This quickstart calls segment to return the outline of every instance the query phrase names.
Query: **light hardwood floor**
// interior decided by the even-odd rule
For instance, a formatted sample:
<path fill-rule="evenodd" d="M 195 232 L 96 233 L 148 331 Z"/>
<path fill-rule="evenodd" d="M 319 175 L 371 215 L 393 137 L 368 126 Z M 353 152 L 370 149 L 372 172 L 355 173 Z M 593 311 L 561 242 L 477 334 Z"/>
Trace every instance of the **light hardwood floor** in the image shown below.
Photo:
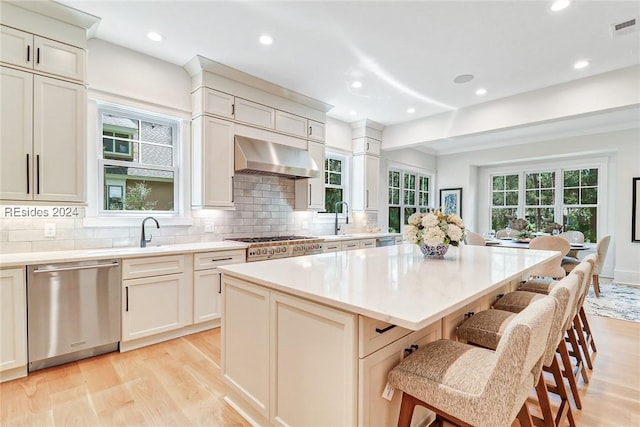
<path fill-rule="evenodd" d="M 0 426 L 65 426 L 76 425 L 99 426 L 250 426 L 238 414 L 223 401 L 224 388 L 220 370 L 220 331 L 218 329 L 200 333 L 126 353 L 113 353 L 32 373 L 28 377 L 0 384 Z M 589 384 L 580 384 L 584 410 L 574 412 L 579 427 L 608 426 L 640 426 L 640 323 L 590 316 L 590 320 L 598 348 Z"/>

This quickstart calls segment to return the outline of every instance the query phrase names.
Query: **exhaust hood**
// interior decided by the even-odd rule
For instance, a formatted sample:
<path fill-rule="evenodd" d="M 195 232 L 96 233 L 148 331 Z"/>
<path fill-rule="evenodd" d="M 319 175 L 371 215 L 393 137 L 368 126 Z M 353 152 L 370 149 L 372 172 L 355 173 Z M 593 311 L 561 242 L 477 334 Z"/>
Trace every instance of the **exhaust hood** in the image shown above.
<path fill-rule="evenodd" d="M 235 173 L 241 173 L 286 176 L 292 178 L 316 178 L 321 176 L 320 170 L 311 157 L 308 151 L 268 141 L 235 135 Z"/>

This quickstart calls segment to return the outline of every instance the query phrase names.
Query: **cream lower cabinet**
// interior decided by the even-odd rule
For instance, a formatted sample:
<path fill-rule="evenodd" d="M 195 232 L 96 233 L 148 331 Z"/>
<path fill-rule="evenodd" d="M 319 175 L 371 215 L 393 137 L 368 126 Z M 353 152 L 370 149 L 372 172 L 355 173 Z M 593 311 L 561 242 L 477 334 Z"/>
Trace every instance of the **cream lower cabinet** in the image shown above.
<path fill-rule="evenodd" d="M 356 426 L 357 348 L 356 316 L 229 277 L 224 275 L 223 372 L 231 398 L 251 415 L 259 425 L 286 426 L 316 425 L 321 426 Z"/>
<path fill-rule="evenodd" d="M 181 328 L 191 323 L 192 315 L 192 288 L 190 276 L 185 273 L 191 269 L 190 256 L 178 255 L 171 255 L 145 258 L 127 259 L 123 261 L 123 288 L 122 307 L 123 311 L 122 326 L 122 341 L 124 342 Z"/>
<path fill-rule="evenodd" d="M 226 265 L 245 262 L 246 251 L 244 250 L 235 250 L 198 253 L 194 254 L 193 304 L 193 323 L 199 323 L 220 318 L 221 308 L 221 296 L 222 290 L 221 273 L 216 267 Z"/>
<path fill-rule="evenodd" d="M 26 309 L 26 292 L 25 271 L 23 267 L 12 269 L 0 270 L 0 372 L 0 382 L 27 375 L 27 350 Z"/>
<path fill-rule="evenodd" d="M 401 362 L 402 358 L 426 343 L 435 341 L 441 338 L 441 325 L 439 321 L 421 330 L 410 333 L 359 360 L 358 413 L 358 427 L 384 427 L 397 425 L 402 393 L 397 389 L 389 400 L 382 396 L 387 384 L 387 377 L 390 370 Z M 421 407 L 416 407 L 411 426 L 419 426 L 428 425 L 434 418 L 434 414 Z M 385 333 L 393 333 L 393 329 Z"/>

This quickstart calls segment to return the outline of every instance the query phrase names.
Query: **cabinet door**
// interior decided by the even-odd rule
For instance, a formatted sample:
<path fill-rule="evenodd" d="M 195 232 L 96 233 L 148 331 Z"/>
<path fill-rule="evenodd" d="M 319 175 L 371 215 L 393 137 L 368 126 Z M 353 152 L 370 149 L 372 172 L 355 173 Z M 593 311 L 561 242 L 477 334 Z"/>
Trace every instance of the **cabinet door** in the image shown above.
<path fill-rule="evenodd" d="M 8 68 L 0 67 L 0 85 L 1 89 L 0 122 L 0 200 L 31 200 L 34 192 L 32 143 L 33 139 L 33 74 Z"/>
<path fill-rule="evenodd" d="M 408 355 L 414 348 L 441 338 L 441 326 L 438 322 L 419 331 L 414 332 L 366 357 L 359 360 L 358 427 L 384 427 L 396 425 L 399 413 L 402 393 L 397 389 L 394 393 L 392 399 L 388 400 L 382 397 L 387 381 L 387 377 L 390 370 L 401 362 L 403 356 Z M 412 421 L 412 425 L 428 425 L 425 419 L 432 420 L 434 415 L 424 408 L 417 406 Z"/>
<path fill-rule="evenodd" d="M 234 96 L 208 88 L 200 88 L 193 94 L 192 103 L 193 110 L 192 112 L 194 116 L 202 114 L 210 114 L 227 118 L 233 118 Z"/>
<path fill-rule="evenodd" d="M 33 144 L 35 189 L 34 200 L 50 201 L 85 202 L 86 126 L 86 90 L 84 86 L 35 75 L 34 80 L 34 133 Z"/>
<path fill-rule="evenodd" d="M 224 321 L 222 325 L 222 373 L 228 387 L 232 391 L 238 394 L 267 420 L 269 417 L 269 311 L 270 307 L 269 302 L 270 296 L 268 290 L 236 280 L 225 275 L 223 279 L 223 303 Z"/>
<path fill-rule="evenodd" d="M 186 317 L 187 309 L 186 304 L 191 303 L 186 301 L 186 286 L 185 273 L 128 280 L 123 281 L 124 288 L 123 305 L 122 340 L 126 341 L 180 328 L 188 323 Z"/>
<path fill-rule="evenodd" d="M 275 129 L 279 131 L 302 137 L 307 137 L 307 120 L 306 118 L 280 111 L 276 111 L 275 120 Z"/>
<path fill-rule="evenodd" d="M 233 207 L 233 151 L 234 123 L 206 116 L 201 116 L 193 121 L 192 168 L 192 205 L 199 207 L 217 207 L 228 208 Z"/>
<path fill-rule="evenodd" d="M 368 154 L 376 156 L 380 156 L 380 141 L 370 138 L 366 137 L 362 137 L 353 140 L 353 150 L 354 154 Z"/>
<path fill-rule="evenodd" d="M 340 311 L 271 291 L 271 323 L 272 327 L 271 370 L 271 421 L 274 425 L 289 426 L 354 426 L 356 422 L 356 404 L 354 391 L 357 383 L 356 324 L 356 315 Z"/>
<path fill-rule="evenodd" d="M 308 119 L 308 137 L 310 140 L 321 141 L 325 141 L 325 123 L 316 122 Z"/>
<path fill-rule="evenodd" d="M 33 35 L 25 32 L 8 27 L 0 26 L 0 61 L 19 66 L 33 68 Z"/>
<path fill-rule="evenodd" d="M 234 116 L 236 120 L 254 125 L 271 129 L 274 129 L 275 119 L 275 110 L 272 108 L 240 98 L 235 98 Z"/>
<path fill-rule="evenodd" d="M 26 325 L 26 303 L 25 298 L 26 290 L 24 269 L 19 268 L 0 271 L 0 372 L 15 368 L 26 366 L 27 361 L 26 352 L 26 338 L 27 334 Z"/>
<path fill-rule="evenodd" d="M 44 72 L 67 78 L 80 81 L 84 81 L 86 77 L 86 52 L 82 49 L 52 40 L 36 36 L 34 36 L 35 57 L 34 60 L 34 69 Z"/>
<path fill-rule="evenodd" d="M 299 179 L 295 181 L 295 208 L 298 210 L 311 210 L 324 211 L 325 205 L 324 163 L 325 151 L 324 144 L 308 141 L 308 149 L 309 153 L 316 164 L 320 168 L 321 174 L 320 178 Z"/>
<path fill-rule="evenodd" d="M 197 323 L 220 318 L 220 308 L 221 282 L 221 273 L 216 269 L 194 271 L 194 285 L 193 299 L 194 303 L 193 312 L 193 323 Z"/>
<path fill-rule="evenodd" d="M 353 157 L 353 175 L 354 181 L 353 186 L 354 190 L 353 199 L 353 210 L 377 211 L 379 205 L 378 201 L 379 197 L 379 166 L 380 160 L 378 157 L 367 155 L 357 155 Z"/>

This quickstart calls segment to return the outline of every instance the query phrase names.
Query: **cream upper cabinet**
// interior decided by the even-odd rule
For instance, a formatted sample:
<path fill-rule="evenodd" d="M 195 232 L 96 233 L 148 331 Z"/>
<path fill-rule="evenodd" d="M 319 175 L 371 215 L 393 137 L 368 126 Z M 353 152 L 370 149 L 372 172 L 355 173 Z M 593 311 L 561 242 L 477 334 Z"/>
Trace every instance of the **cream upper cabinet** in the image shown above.
<path fill-rule="evenodd" d="M 200 116 L 192 121 L 192 206 L 197 207 L 222 208 L 231 208 L 234 206 L 233 195 L 234 123 L 207 116 Z"/>
<path fill-rule="evenodd" d="M 205 87 L 201 87 L 192 94 L 192 113 L 194 117 L 203 114 L 209 114 L 226 118 L 234 118 L 234 103 L 235 97 L 232 95 Z"/>
<path fill-rule="evenodd" d="M 307 119 L 299 116 L 281 111 L 276 110 L 275 115 L 275 129 L 278 131 L 290 134 L 301 137 L 307 137 Z"/>
<path fill-rule="evenodd" d="M 86 53 L 83 49 L 49 39 L 33 35 L 29 33 L 3 26 L 0 29 L 1 45 L 0 56 L 2 62 L 32 69 L 62 77 L 79 81 L 84 81 L 86 77 Z"/>
<path fill-rule="evenodd" d="M 86 90 L 84 86 L 0 66 L 2 88 L 1 101 L 2 108 L 1 115 L 2 129 L 0 133 L 1 170 L 0 199 L 7 200 L 66 202 L 85 202 Z"/>
<path fill-rule="evenodd" d="M 27 375 L 27 352 L 26 305 L 26 293 L 25 272 L 24 268 L 14 268 L 0 271 L 0 382 Z"/>
<path fill-rule="evenodd" d="M 257 126 L 273 129 L 275 128 L 275 109 L 267 106 L 236 97 L 235 102 L 234 114 L 235 120 Z"/>
<path fill-rule="evenodd" d="M 310 140 L 321 141 L 325 141 L 325 124 L 316 121 L 308 120 L 308 137 Z"/>
<path fill-rule="evenodd" d="M 319 178 L 298 179 L 295 182 L 295 210 L 310 210 L 323 211 L 325 203 L 324 171 L 325 145 L 317 142 L 308 141 L 308 149 L 309 153 L 316 164 L 321 169 L 321 174 Z"/>
<path fill-rule="evenodd" d="M 360 154 L 367 154 L 376 156 L 380 156 L 380 150 L 381 142 L 372 138 L 366 137 L 357 138 L 352 141 L 353 147 L 353 152 L 355 155 Z"/>
<path fill-rule="evenodd" d="M 357 155 L 353 157 L 353 193 L 352 198 L 354 211 L 377 211 L 379 206 L 379 179 L 380 161 L 379 157 L 368 155 Z"/>

